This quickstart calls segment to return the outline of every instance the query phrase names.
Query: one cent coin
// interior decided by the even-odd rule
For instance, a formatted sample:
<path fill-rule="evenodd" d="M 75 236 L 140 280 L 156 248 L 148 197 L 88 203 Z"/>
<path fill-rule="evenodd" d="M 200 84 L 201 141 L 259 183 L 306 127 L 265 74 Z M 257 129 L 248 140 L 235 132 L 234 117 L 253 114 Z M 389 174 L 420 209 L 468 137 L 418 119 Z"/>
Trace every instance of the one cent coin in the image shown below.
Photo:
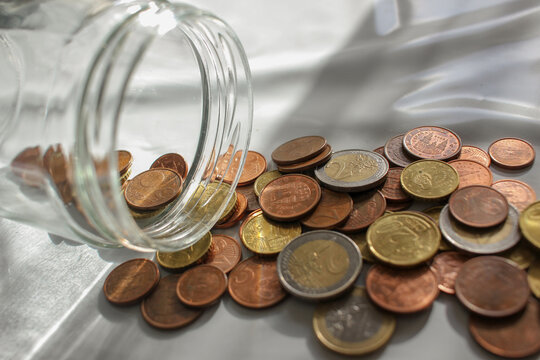
<path fill-rule="evenodd" d="M 519 221 L 519 225 L 524 237 L 534 246 L 538 249 L 540 249 L 540 201 L 537 201 L 528 206 L 521 214 Z"/>
<path fill-rule="evenodd" d="M 178 174 L 171 170 L 165 169 L 152 169 L 144 172 L 133 178 L 128 184 L 125 190 L 124 195 L 127 203 L 132 209 L 145 211 L 155 210 L 171 202 L 180 194 L 182 187 L 182 181 Z"/>
<path fill-rule="evenodd" d="M 463 264 L 471 258 L 469 255 L 452 251 L 448 251 L 436 255 L 430 267 L 438 276 L 438 286 L 440 290 L 448 294 L 455 294 L 454 286 L 457 275 Z"/>
<path fill-rule="evenodd" d="M 384 147 L 384 155 L 393 166 L 401 167 L 405 167 L 415 161 L 415 159 L 409 156 L 405 151 L 403 147 L 403 143 L 404 133 L 399 135 L 395 136 L 388 140 Z"/>
<path fill-rule="evenodd" d="M 438 296 L 439 291 L 438 287 L 437 276 L 426 266 L 418 268 L 405 270 L 401 269 L 395 269 L 376 264 L 370 268 L 366 278 L 366 287 L 369 297 L 379 306 L 386 310 L 397 313 L 414 313 L 428 308 Z"/>
<path fill-rule="evenodd" d="M 475 161 L 458 159 L 450 161 L 449 164 L 458 172 L 459 178 L 459 188 L 466 187 L 472 185 L 479 185 L 490 186 L 493 181 L 493 176 L 491 170 L 483 165 Z"/>
<path fill-rule="evenodd" d="M 455 289 L 457 297 L 464 306 L 473 312 L 483 316 L 494 317 L 502 317 L 514 314 L 518 312 L 524 308 L 530 295 L 530 289 L 527 280 L 527 276 L 525 272 L 517 267 L 507 260 L 503 258 L 495 256 L 480 256 L 467 261 L 462 266 L 455 280 Z"/>
<path fill-rule="evenodd" d="M 176 292 L 179 299 L 186 305 L 196 307 L 206 307 L 216 302 L 226 290 L 227 286 L 227 275 L 220 269 L 211 265 L 199 265 L 184 272 L 180 277 L 177 284 Z"/>
<path fill-rule="evenodd" d="M 519 211 L 523 211 L 529 205 L 536 201 L 536 194 L 532 187 L 522 181 L 510 179 L 504 179 L 495 182 L 490 186 L 501 193 L 507 198 L 508 202 L 516 207 Z"/>
<path fill-rule="evenodd" d="M 447 198 L 450 194 L 456 190 L 459 184 L 459 176 L 456 170 L 450 165 L 444 162 L 436 160 L 420 160 L 411 164 L 404 169 L 401 175 L 401 184 L 404 191 L 413 197 L 421 200 L 432 201 L 437 201 Z"/>
<path fill-rule="evenodd" d="M 243 194 L 246 198 L 248 202 L 246 211 L 247 210 L 248 212 L 252 212 L 260 208 L 259 201 L 258 203 L 258 198 L 254 191 L 254 185 L 248 185 L 244 186 L 235 188 L 237 192 Z"/>
<path fill-rule="evenodd" d="M 273 306 L 285 298 L 287 294 L 281 285 L 278 277 L 276 260 L 258 257 L 250 257 L 237 265 L 231 272 L 229 276 L 228 291 L 235 302 L 245 307 L 258 309 Z"/>
<path fill-rule="evenodd" d="M 403 168 L 398 167 L 394 167 L 389 169 L 386 180 L 381 189 L 381 193 L 388 202 L 406 202 L 411 200 L 410 196 L 404 192 L 401 186 L 401 175 Z"/>
<path fill-rule="evenodd" d="M 492 143 L 488 148 L 488 152 L 494 164 L 500 167 L 510 169 L 521 169 L 529 166 L 534 162 L 535 156 L 535 151 L 533 146 L 525 140 L 516 138 L 502 138 Z"/>
<path fill-rule="evenodd" d="M 482 149 L 475 146 L 467 145 L 463 145 L 458 159 L 463 160 L 469 160 L 474 161 L 486 167 L 489 167 L 491 163 L 491 159 L 488 153 Z"/>
<path fill-rule="evenodd" d="M 352 199 L 353 203 L 353 208 L 347 220 L 341 225 L 336 228 L 336 230 L 347 233 L 357 232 L 367 228 L 371 224 L 381 216 L 383 215 L 387 205 L 384 197 L 380 191 L 369 191 L 371 192 L 361 193 L 354 195 Z"/>
<path fill-rule="evenodd" d="M 449 209 L 454 218 L 463 224 L 477 228 L 485 228 L 495 226 L 504 222 L 508 215 L 509 209 L 508 203 L 504 195 L 488 186 L 473 185 L 458 190 L 453 193 L 449 200 Z"/>
<path fill-rule="evenodd" d="M 182 327 L 192 322 L 202 314 L 204 310 L 185 306 L 178 298 L 176 292 L 177 285 L 180 275 L 176 274 L 172 274 L 164 277 L 160 280 L 158 285 L 154 291 L 141 303 L 141 312 L 144 320 L 149 324 L 154 327 L 165 330 L 170 330 Z"/>
<path fill-rule="evenodd" d="M 455 158 L 460 154 L 462 144 L 459 136 L 450 130 L 445 128 L 434 126 L 422 126 L 411 130 L 404 135 L 403 142 L 404 149 L 412 156 L 420 159 L 441 160 L 447 160 Z"/>
<path fill-rule="evenodd" d="M 321 199 L 314 211 L 300 221 L 303 225 L 312 229 L 330 229 L 346 221 L 353 208 L 353 201 L 349 194 L 345 193 L 336 192 L 323 188 Z"/>
<path fill-rule="evenodd" d="M 187 176 L 188 172 L 188 167 L 187 163 L 183 157 L 179 154 L 175 153 L 169 153 L 161 156 L 153 162 L 150 168 L 153 169 L 168 169 L 173 171 L 177 173 L 184 181 Z"/>
<path fill-rule="evenodd" d="M 469 329 L 473 337 L 478 344 L 488 351 L 496 355 L 511 358 L 520 358 L 533 355 L 540 351 L 540 307 L 537 300 L 529 297 L 525 310 L 521 313 L 501 319 L 493 319 L 474 315 L 470 317 L 469 324 Z"/>
<path fill-rule="evenodd" d="M 118 172 L 121 176 L 127 172 L 130 168 L 132 164 L 133 160 L 133 156 L 132 155 L 129 151 L 123 150 L 118 150 L 117 152 L 118 160 L 117 158 L 118 168 Z"/>
<path fill-rule="evenodd" d="M 323 151 L 327 143 L 325 138 L 318 136 L 306 136 L 291 140 L 281 145 L 274 150 L 271 155 L 274 162 L 278 165 L 287 165 L 305 161 L 314 157 Z"/>
<path fill-rule="evenodd" d="M 212 234 L 212 244 L 204 261 L 205 264 L 211 265 L 219 268 L 225 273 L 230 272 L 238 263 L 242 257 L 242 253 L 241 248 L 237 240 L 229 236 L 220 234 Z"/>
<path fill-rule="evenodd" d="M 279 165 L 278 168 L 279 171 L 285 173 L 301 172 L 313 169 L 329 160 L 332 155 L 332 150 L 331 146 L 327 144 L 321 153 L 310 159 L 305 161 L 293 164 L 287 165 Z"/>
<path fill-rule="evenodd" d="M 160 275 L 159 270 L 154 262 L 146 259 L 132 259 L 121 264 L 111 271 L 106 279 L 103 287 L 103 291 L 107 300 L 112 303 L 118 305 L 131 305 L 141 300 L 152 291 L 159 281 Z"/>
<path fill-rule="evenodd" d="M 321 189 L 318 183 L 313 179 L 307 176 L 298 174 L 291 174 L 275 179 L 268 183 L 262 191 L 259 201 L 262 209 L 265 215 L 274 220 L 281 221 L 293 221 L 299 219 L 308 214 L 315 209 L 321 198 Z"/>

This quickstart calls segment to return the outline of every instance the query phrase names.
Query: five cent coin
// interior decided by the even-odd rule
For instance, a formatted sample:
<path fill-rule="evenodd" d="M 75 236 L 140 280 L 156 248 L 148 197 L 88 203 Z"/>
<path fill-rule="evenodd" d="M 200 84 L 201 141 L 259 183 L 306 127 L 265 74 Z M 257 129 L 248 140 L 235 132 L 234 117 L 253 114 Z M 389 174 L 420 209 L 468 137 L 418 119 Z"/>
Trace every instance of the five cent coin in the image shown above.
<path fill-rule="evenodd" d="M 150 169 L 168 169 L 176 172 L 180 176 L 185 179 L 188 173 L 188 166 L 184 158 L 180 154 L 174 153 L 169 153 L 161 156 L 151 165 Z"/>

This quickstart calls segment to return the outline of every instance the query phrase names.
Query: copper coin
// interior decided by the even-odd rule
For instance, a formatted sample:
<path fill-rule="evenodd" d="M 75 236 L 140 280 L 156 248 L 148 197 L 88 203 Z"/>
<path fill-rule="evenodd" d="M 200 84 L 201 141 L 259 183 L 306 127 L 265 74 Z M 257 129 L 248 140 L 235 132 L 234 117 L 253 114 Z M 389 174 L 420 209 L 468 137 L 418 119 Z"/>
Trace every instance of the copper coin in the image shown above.
<path fill-rule="evenodd" d="M 493 176 L 491 170 L 483 165 L 473 161 L 469 160 L 461 160 L 459 159 L 450 161 L 449 164 L 458 172 L 459 178 L 459 184 L 458 189 L 472 185 L 479 185 L 490 186 L 493 181 Z"/>
<path fill-rule="evenodd" d="M 138 258 L 127 261 L 121 264 L 111 271 L 104 282 L 103 291 L 107 300 L 112 303 L 118 305 L 129 305 L 139 301 L 152 291 L 159 281 L 160 275 L 159 270 L 156 264 L 150 260 Z"/>
<path fill-rule="evenodd" d="M 232 237 L 220 234 L 212 234 L 212 245 L 204 261 L 205 264 L 212 265 L 219 268 L 226 273 L 230 272 L 238 263 L 242 257 L 242 252 L 239 243 Z"/>
<path fill-rule="evenodd" d="M 332 155 L 332 150 L 331 146 L 327 144 L 321 153 L 310 159 L 305 161 L 288 165 L 278 165 L 278 170 L 283 173 L 299 172 L 308 170 L 313 169 L 329 160 Z"/>
<path fill-rule="evenodd" d="M 132 155 L 129 151 L 123 150 L 118 150 L 117 153 L 117 158 L 118 172 L 121 176 L 127 172 L 130 168 L 132 164 L 133 160 L 133 156 Z"/>
<path fill-rule="evenodd" d="M 35 187 L 40 186 L 43 182 L 43 165 L 40 146 L 24 148 L 12 161 L 10 165 L 12 172 L 23 180 L 26 185 Z"/>
<path fill-rule="evenodd" d="M 260 207 L 257 195 L 255 194 L 253 185 L 246 185 L 248 186 L 244 186 L 238 187 L 236 189 L 237 193 L 241 193 L 242 194 L 246 197 L 247 201 L 247 210 L 248 212 L 252 212 L 260 208 Z"/>
<path fill-rule="evenodd" d="M 440 290 L 448 294 L 455 294 L 455 290 L 454 286 L 457 275 L 462 265 L 471 258 L 471 256 L 461 253 L 453 251 L 446 251 L 435 256 L 431 265 L 431 270 L 435 272 L 438 276 L 438 286 Z"/>
<path fill-rule="evenodd" d="M 411 207 L 414 202 L 413 200 L 409 200 L 411 201 L 403 202 L 387 202 L 386 207 L 386 211 L 394 212 L 398 211 L 402 211 L 407 209 Z"/>
<path fill-rule="evenodd" d="M 411 200 L 410 196 L 404 192 L 401 186 L 401 175 L 403 168 L 398 167 L 390 168 L 387 174 L 386 180 L 382 187 L 380 191 L 387 201 L 392 202 L 405 202 Z"/>
<path fill-rule="evenodd" d="M 265 308 L 273 305 L 281 301 L 287 294 L 283 288 L 279 280 L 277 270 L 277 264 L 275 259 L 271 259 L 256 257 L 250 257 L 237 265 L 231 272 L 229 276 L 228 291 L 232 298 L 240 305 L 251 308 Z"/>
<path fill-rule="evenodd" d="M 465 225 L 477 228 L 483 228 L 495 226 L 504 222 L 508 215 L 509 208 L 508 203 L 504 195 L 495 190 L 489 186 L 473 185 L 455 191 L 451 196 L 449 200 L 449 210 L 455 219 Z"/>
<path fill-rule="evenodd" d="M 510 169 L 521 169 L 529 166 L 534 162 L 535 156 L 535 151 L 533 146 L 525 140 L 516 138 L 502 138 L 494 142 L 488 147 L 488 152 L 493 162 L 500 167 Z"/>
<path fill-rule="evenodd" d="M 330 229 L 344 222 L 349 216 L 353 208 L 353 201 L 350 195 L 346 193 L 341 193 L 322 188 L 322 194 L 321 199 L 314 211 L 300 221 L 303 225 L 313 229 Z"/>
<path fill-rule="evenodd" d="M 349 217 L 344 224 L 336 228 L 336 230 L 347 233 L 357 232 L 366 228 L 378 218 L 383 215 L 387 205 L 384 197 L 380 191 L 372 191 L 370 192 L 356 194 L 353 198 L 353 209 L 351 212 Z"/>
<path fill-rule="evenodd" d="M 405 151 L 403 147 L 403 142 L 404 134 L 400 134 L 388 140 L 384 147 L 384 155 L 389 162 L 395 166 L 404 168 L 416 160 L 410 157 Z"/>
<path fill-rule="evenodd" d="M 482 149 L 475 146 L 467 145 L 463 145 L 458 159 L 463 160 L 467 160 L 474 161 L 485 166 L 485 167 L 489 167 L 491 163 L 491 159 L 488 153 Z"/>
<path fill-rule="evenodd" d="M 181 275 L 177 274 L 172 274 L 162 278 L 156 288 L 149 296 L 145 298 L 141 304 L 141 312 L 144 320 L 149 324 L 154 327 L 165 330 L 170 330 L 182 327 L 192 322 L 202 314 L 203 310 L 198 308 L 190 307 L 185 306 L 178 298 L 176 291 L 178 281 Z"/>
<path fill-rule="evenodd" d="M 173 171 L 177 173 L 183 179 L 185 179 L 188 173 L 188 166 L 184 158 L 180 154 L 174 153 L 168 153 L 161 156 L 152 163 L 150 169 L 168 169 Z"/>
<path fill-rule="evenodd" d="M 385 156 L 384 150 L 384 146 L 380 146 L 382 147 L 379 147 L 373 150 L 373 152 L 375 152 L 383 156 Z"/>
<path fill-rule="evenodd" d="M 456 294 L 461 303 L 471 311 L 484 316 L 495 317 L 501 317 L 514 314 L 524 308 L 530 295 L 530 290 L 525 272 L 517 267 L 512 262 L 500 257 L 494 256 L 479 256 L 465 262 L 458 273 L 455 282 L 455 288 Z"/>
<path fill-rule="evenodd" d="M 182 181 L 176 172 L 166 169 L 152 169 L 144 172 L 133 178 L 128 184 L 125 190 L 124 194 L 127 204 L 134 209 L 146 211 L 157 209 L 171 202 L 179 195 L 182 188 Z"/>
<path fill-rule="evenodd" d="M 281 145 L 274 150 L 271 155 L 273 161 L 278 165 L 287 165 L 305 161 L 314 157 L 324 151 L 325 147 L 327 144 L 326 139 L 320 136 L 306 136 L 291 140 Z"/>
<path fill-rule="evenodd" d="M 460 153 L 462 145 L 459 136 L 450 130 L 445 128 L 434 126 L 422 126 L 411 130 L 406 133 L 403 139 L 403 145 L 406 152 L 411 156 L 422 159 L 439 160 L 449 160 L 457 157 Z"/>
<path fill-rule="evenodd" d="M 370 268 L 366 278 L 366 287 L 369 297 L 378 305 L 386 310 L 398 313 L 414 313 L 425 309 L 431 305 L 438 295 L 439 291 L 437 281 L 437 277 L 429 268 L 425 266 L 413 269 L 395 269 L 376 264 Z"/>
<path fill-rule="evenodd" d="M 505 179 L 494 182 L 491 187 L 503 194 L 507 199 L 509 203 L 513 205 L 521 212 L 529 205 L 536 201 L 536 194 L 532 187 L 525 183 L 517 180 L 509 179 Z"/>
<path fill-rule="evenodd" d="M 532 355 L 540 351 L 540 307 L 537 300 L 530 297 L 524 311 L 515 315 L 500 319 L 495 319 L 472 315 L 469 321 L 469 329 L 473 337 L 478 344 L 491 353 L 501 356 L 511 358 L 520 358 Z"/>
<path fill-rule="evenodd" d="M 186 305 L 196 307 L 206 307 L 214 303 L 220 298 L 227 288 L 227 277 L 221 269 L 211 265 L 199 265 L 188 270 L 181 275 L 177 283 L 176 293 L 179 299 Z"/>
<path fill-rule="evenodd" d="M 320 200 L 321 196 L 321 189 L 318 183 L 313 179 L 307 176 L 298 174 L 286 175 L 273 180 L 264 187 L 261 193 L 259 200 L 261 207 L 265 215 L 274 220 L 281 221 L 293 221 L 301 218 L 309 213 L 316 207 Z"/>
<path fill-rule="evenodd" d="M 248 202 L 246 197 L 242 193 L 237 192 L 237 202 L 235 206 L 234 210 L 232 214 L 225 222 L 214 225 L 214 228 L 220 229 L 233 227 L 237 223 L 242 219 L 247 208 Z"/>
<path fill-rule="evenodd" d="M 248 151 L 242 172 L 238 181 L 238 186 L 244 186 L 253 183 L 260 175 L 266 171 L 267 167 L 267 162 L 263 155 L 254 151 Z M 238 172 L 242 155 L 242 151 L 236 152 L 233 158 L 230 151 L 218 159 L 216 167 L 217 175 L 218 178 L 222 178 L 224 182 L 231 184 L 235 178 Z"/>

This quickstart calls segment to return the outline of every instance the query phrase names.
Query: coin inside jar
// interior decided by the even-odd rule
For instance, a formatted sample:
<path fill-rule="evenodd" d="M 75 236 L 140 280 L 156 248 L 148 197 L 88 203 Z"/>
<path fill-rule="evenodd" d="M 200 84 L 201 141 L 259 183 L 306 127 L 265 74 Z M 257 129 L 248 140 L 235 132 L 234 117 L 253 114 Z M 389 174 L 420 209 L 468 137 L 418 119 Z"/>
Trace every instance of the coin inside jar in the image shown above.
<path fill-rule="evenodd" d="M 237 240 L 229 236 L 221 234 L 212 234 L 212 245 L 209 250 L 207 255 L 204 260 L 204 263 L 210 265 L 220 268 L 225 273 L 230 272 L 238 263 L 241 260 L 242 254 L 241 248 Z"/>
<path fill-rule="evenodd" d="M 353 201 L 348 193 L 342 193 L 336 192 L 323 188 L 321 199 L 314 211 L 300 221 L 303 225 L 312 229 L 330 229 L 346 221 L 353 208 Z"/>
<path fill-rule="evenodd" d="M 274 150 L 271 155 L 274 162 L 279 165 L 286 165 L 301 162 L 310 159 L 314 157 L 324 150 L 327 143 L 325 138 L 318 136 L 306 136 L 291 140 L 281 145 Z"/>
<path fill-rule="evenodd" d="M 131 153 L 125 150 L 118 150 L 117 153 L 118 172 L 121 176 L 127 172 L 130 168 L 132 164 L 133 160 Z"/>
<path fill-rule="evenodd" d="M 516 138 L 502 138 L 492 143 L 488 148 L 488 152 L 494 164 L 500 167 L 510 169 L 521 169 L 529 166 L 534 162 L 535 156 L 535 151 L 533 146 L 525 140 Z"/>
<path fill-rule="evenodd" d="M 153 169 L 157 169 L 161 168 L 164 169 L 168 169 L 176 172 L 184 181 L 187 176 L 188 172 L 188 167 L 187 163 L 183 157 L 179 154 L 175 153 L 168 153 L 161 156 L 153 162 L 150 168 Z"/>
<path fill-rule="evenodd" d="M 125 190 L 124 194 L 127 204 L 134 209 L 144 211 L 155 210 L 169 203 L 178 197 L 182 189 L 182 181 L 178 174 L 171 170 L 165 169 L 151 169 L 139 174 L 130 181 Z"/>
<path fill-rule="evenodd" d="M 173 252 L 156 251 L 156 260 L 158 264 L 167 269 L 173 271 L 180 270 L 194 263 L 203 257 L 208 251 L 212 243 L 212 236 L 210 232 L 208 232 L 197 242 L 193 245 L 185 249 Z"/>
<path fill-rule="evenodd" d="M 257 152 L 249 150 L 245 159 L 244 166 L 238 181 L 238 186 L 244 186 L 252 183 L 262 174 L 266 171 L 267 163 L 263 155 Z M 233 157 L 231 150 L 219 158 L 216 167 L 217 178 L 222 178 L 225 183 L 232 184 L 239 170 L 240 164 L 242 157 L 242 151 L 237 151 Z"/>
<path fill-rule="evenodd" d="M 185 305 L 196 307 L 206 307 L 217 301 L 225 291 L 227 287 L 227 277 L 221 269 L 211 265 L 199 265 L 188 270 L 181 275 L 178 281 L 176 291 L 178 297 Z"/>
<path fill-rule="evenodd" d="M 508 215 L 509 209 L 507 199 L 500 193 L 489 186 L 473 185 L 456 190 L 449 199 L 449 210 L 453 217 L 460 222 L 465 225 L 477 228 L 485 228 L 495 226 L 504 222 Z"/>
<path fill-rule="evenodd" d="M 460 153 L 462 145 L 459 136 L 449 129 L 435 126 L 421 126 L 408 131 L 404 136 L 403 141 L 403 145 L 408 154 L 419 159 L 444 160 L 448 160 L 457 157 Z"/>

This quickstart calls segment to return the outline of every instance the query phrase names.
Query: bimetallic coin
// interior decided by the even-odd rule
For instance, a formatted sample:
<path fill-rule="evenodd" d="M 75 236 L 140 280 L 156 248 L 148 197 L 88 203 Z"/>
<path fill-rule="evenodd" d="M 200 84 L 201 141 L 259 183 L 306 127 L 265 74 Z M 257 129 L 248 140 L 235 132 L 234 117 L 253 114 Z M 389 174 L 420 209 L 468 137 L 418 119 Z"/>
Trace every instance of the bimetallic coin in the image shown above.
<path fill-rule="evenodd" d="M 516 208 L 510 205 L 508 216 L 504 223 L 495 227 L 483 229 L 479 228 L 475 229 L 461 224 L 451 216 L 447 204 L 441 211 L 439 222 L 441 233 L 448 242 L 457 248 L 471 253 L 485 255 L 499 253 L 509 249 L 518 243 L 521 237 L 518 224 L 519 218 L 519 213 Z"/>
<path fill-rule="evenodd" d="M 524 311 L 515 315 L 503 318 L 492 319 L 487 317 L 472 315 L 469 321 L 469 329 L 476 342 L 485 349 L 493 354 L 509 358 L 520 358 L 534 355 L 540 351 L 540 310 L 538 301 L 531 297 L 528 301 L 527 305 Z"/>
<path fill-rule="evenodd" d="M 528 271 L 528 282 L 531 290 L 534 295 L 538 298 L 540 298 L 540 258 L 537 258 L 536 261 L 531 264 Z"/>
<path fill-rule="evenodd" d="M 428 308 L 434 301 L 439 293 L 437 280 L 437 276 L 426 266 L 413 269 L 395 269 L 376 264 L 370 268 L 366 278 L 366 289 L 369 296 L 376 304 L 386 310 L 397 313 L 414 313 Z"/>
<path fill-rule="evenodd" d="M 395 317 L 391 314 L 380 310 L 372 304 L 367 296 L 365 288 L 357 286 L 351 293 L 335 301 L 319 304 L 315 310 L 313 318 L 313 329 L 319 341 L 328 348 L 336 352 L 347 355 L 363 355 L 374 351 L 385 345 L 391 337 L 394 331 L 396 323 Z"/>
<path fill-rule="evenodd" d="M 463 160 L 469 160 L 474 161 L 485 166 L 489 168 L 491 163 L 491 159 L 488 153 L 482 149 L 475 146 L 467 145 L 462 145 L 461 152 L 458 159 Z"/>
<path fill-rule="evenodd" d="M 479 185 L 490 186 L 493 181 L 493 177 L 492 173 L 490 169 L 474 161 L 458 159 L 450 161 L 449 164 L 458 172 L 459 178 L 459 189 L 465 187 L 472 185 Z"/>
<path fill-rule="evenodd" d="M 424 213 L 434 220 L 438 227 L 439 225 L 439 220 L 441 211 L 443 207 L 444 206 L 435 206 L 421 211 Z M 439 251 L 447 251 L 452 249 L 451 245 L 450 245 L 444 237 L 441 237 L 441 242 L 439 246 Z"/>
<path fill-rule="evenodd" d="M 337 232 L 325 230 L 318 230 L 305 233 L 299 236 L 287 245 L 278 256 L 277 263 L 277 269 L 280 282 L 289 293 L 306 300 L 322 300 L 332 298 L 341 294 L 353 285 L 360 272 L 362 265 L 362 259 L 359 249 L 351 239 Z"/>
<path fill-rule="evenodd" d="M 212 245 L 209 250 L 207 255 L 204 260 L 204 264 L 212 265 L 219 268 L 226 273 L 230 272 L 238 263 L 242 257 L 242 253 L 241 248 L 237 240 L 229 236 L 218 234 L 212 234 Z"/>
<path fill-rule="evenodd" d="M 153 162 L 150 168 L 153 169 L 162 168 L 171 170 L 176 172 L 184 181 L 187 176 L 188 172 L 188 166 L 184 158 L 180 154 L 174 153 L 169 153 L 161 156 Z"/>
<path fill-rule="evenodd" d="M 133 158 L 130 152 L 125 150 L 117 150 L 117 158 L 118 172 L 121 176 L 127 172 L 131 167 L 133 160 Z"/>
<path fill-rule="evenodd" d="M 155 210 L 169 203 L 178 197 L 182 189 L 182 179 L 174 171 L 166 169 L 152 169 L 144 172 L 133 178 L 128 184 L 125 190 L 124 195 L 127 203 L 132 209 L 146 211 Z"/>
<path fill-rule="evenodd" d="M 420 160 L 411 164 L 404 169 L 401 175 L 401 183 L 403 190 L 411 196 L 422 200 L 433 201 L 441 200 L 447 198 L 450 194 L 456 190 L 459 184 L 459 176 L 456 170 L 450 165 L 442 161 L 434 160 Z"/>
<path fill-rule="evenodd" d="M 517 267 L 511 262 L 503 258 L 496 256 L 479 256 L 471 259 L 464 263 L 459 271 L 455 281 L 455 287 L 456 295 L 462 304 L 471 311 L 480 315 L 491 317 L 502 317 L 511 315 L 518 312 L 524 308 L 530 295 L 530 289 L 527 280 L 527 276 L 525 272 Z"/>
<path fill-rule="evenodd" d="M 302 232 L 301 226 L 298 222 L 286 223 L 278 223 L 267 218 L 263 215 L 262 210 L 257 210 L 246 217 L 240 228 L 239 233 L 240 238 L 245 247 L 256 254 L 265 255 L 274 255 L 278 253 L 289 243 Z"/>
<path fill-rule="evenodd" d="M 380 191 L 388 202 L 406 202 L 411 200 L 410 196 L 404 192 L 401 186 L 401 175 L 403 168 L 395 167 L 389 169 L 386 180 L 383 186 Z"/>
<path fill-rule="evenodd" d="M 282 175 L 279 171 L 275 170 L 271 171 L 269 171 L 262 174 L 255 180 L 254 185 L 254 191 L 257 196 L 260 196 L 262 189 L 271 181 L 282 176 Z"/>
<path fill-rule="evenodd" d="M 384 197 L 380 191 L 372 191 L 368 192 L 356 194 L 352 197 L 353 202 L 353 208 L 346 222 L 336 228 L 336 230 L 347 233 L 353 233 L 365 229 L 377 219 L 384 214 L 387 205 Z"/>
<path fill-rule="evenodd" d="M 227 275 L 220 269 L 211 265 L 199 265 L 184 272 L 178 280 L 176 290 L 178 298 L 186 305 L 196 307 L 206 307 L 216 302 L 226 290 L 227 286 Z"/>
<path fill-rule="evenodd" d="M 306 136 L 291 140 L 281 145 L 274 150 L 271 155 L 274 162 L 278 165 L 284 165 L 293 164 L 311 159 L 323 151 L 327 143 L 325 138 L 318 136 Z"/>
<path fill-rule="evenodd" d="M 495 226 L 501 224 L 507 218 L 509 205 L 504 195 L 489 186 L 471 185 L 460 189 L 454 192 L 449 199 L 449 210 L 453 217 L 461 223 L 474 228 L 486 228 Z"/>
<path fill-rule="evenodd" d="M 494 189 L 500 192 L 507 198 L 508 202 L 516 207 L 520 212 L 524 210 L 529 205 L 536 201 L 536 194 L 534 190 L 527 184 L 523 182 L 516 180 L 508 179 L 504 179 L 495 182 L 491 185 Z"/>
<path fill-rule="evenodd" d="M 212 243 L 212 236 L 210 232 L 208 232 L 195 244 L 185 249 L 174 252 L 166 252 L 156 251 L 156 259 L 159 265 L 170 270 L 179 270 L 193 264 L 202 258 L 208 251 Z"/>
<path fill-rule="evenodd" d="M 328 188 L 335 191 L 348 192 L 358 192 L 367 190 L 377 186 L 385 180 L 389 167 L 388 162 L 384 157 L 374 152 L 365 150 L 342 150 L 334 153 L 329 161 L 323 166 L 316 169 L 315 174 L 316 178 Z"/>
<path fill-rule="evenodd" d="M 506 251 L 499 254 L 499 256 L 503 257 L 513 262 L 518 267 L 523 270 L 527 269 L 534 261 L 536 257 L 535 252 L 527 241 L 521 238 L 517 245 Z"/>
<path fill-rule="evenodd" d="M 336 192 L 323 188 L 321 200 L 313 212 L 302 219 L 301 220 L 301 224 L 312 229 L 330 229 L 343 223 L 350 215 L 353 208 L 353 201 L 349 194 L 345 193 Z"/>
<path fill-rule="evenodd" d="M 540 201 L 537 201 L 526 208 L 521 214 L 519 220 L 519 224 L 521 231 L 526 239 L 533 245 L 538 249 L 540 249 Z"/>
<path fill-rule="evenodd" d="M 521 169 L 530 166 L 534 162 L 535 156 L 535 151 L 533 146 L 525 140 L 516 138 L 502 138 L 492 143 L 488 148 L 488 152 L 494 164 L 500 167 L 510 169 Z"/>
<path fill-rule="evenodd" d="M 367 241 L 367 236 L 366 231 L 363 231 L 352 234 L 347 235 L 353 240 L 358 247 L 360 251 L 363 261 L 366 261 L 371 263 L 375 263 L 378 261 L 376 257 L 372 254 L 369 248 Z"/>
<path fill-rule="evenodd" d="M 405 167 L 415 161 L 415 159 L 409 156 L 405 151 L 403 147 L 403 142 L 404 134 L 400 134 L 388 140 L 384 147 L 384 154 L 386 158 L 393 166 L 401 167 Z"/>
<path fill-rule="evenodd" d="M 471 256 L 453 251 L 448 251 L 436 255 L 430 267 L 438 276 L 438 286 L 441 291 L 450 294 L 455 294 L 455 290 L 454 286 L 457 275 L 463 264 L 471 258 Z"/>
<path fill-rule="evenodd" d="M 403 142 L 404 149 L 412 156 L 420 159 L 443 160 L 453 159 L 459 155 L 461 150 L 462 144 L 459 136 L 450 130 L 445 128 L 434 126 L 422 126 L 411 130 L 404 135 Z"/>
<path fill-rule="evenodd" d="M 435 255 L 439 247 L 441 239 L 441 234 L 436 224 L 427 216 L 419 212 L 406 211 L 404 212 L 393 213 L 379 218 L 370 226 L 367 232 L 367 240 L 372 254 L 378 259 L 383 262 L 394 266 L 405 267 L 409 267 L 417 265 L 427 261 Z"/>

